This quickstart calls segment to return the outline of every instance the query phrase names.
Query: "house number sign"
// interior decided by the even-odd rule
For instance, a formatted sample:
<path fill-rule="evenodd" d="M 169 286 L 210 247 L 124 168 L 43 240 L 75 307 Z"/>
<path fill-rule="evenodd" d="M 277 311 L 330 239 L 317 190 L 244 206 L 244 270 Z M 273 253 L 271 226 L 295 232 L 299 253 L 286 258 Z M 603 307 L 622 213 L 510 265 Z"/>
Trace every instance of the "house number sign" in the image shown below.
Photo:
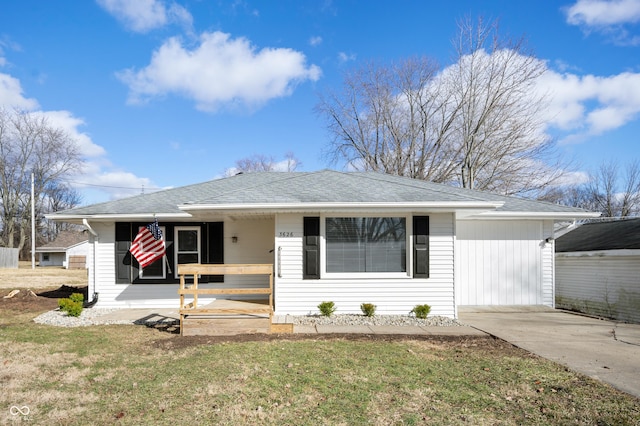
<path fill-rule="evenodd" d="M 291 238 L 295 237 L 294 232 L 286 231 L 280 231 L 278 235 L 279 238 Z"/>

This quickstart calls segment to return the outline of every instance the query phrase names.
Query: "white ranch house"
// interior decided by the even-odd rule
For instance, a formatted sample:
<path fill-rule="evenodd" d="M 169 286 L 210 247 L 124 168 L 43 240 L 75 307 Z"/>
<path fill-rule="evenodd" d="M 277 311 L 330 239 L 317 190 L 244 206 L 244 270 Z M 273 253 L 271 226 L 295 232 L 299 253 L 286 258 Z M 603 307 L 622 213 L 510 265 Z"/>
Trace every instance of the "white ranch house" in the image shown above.
<path fill-rule="evenodd" d="M 349 173 L 325 170 L 316 172 L 250 173 L 55 213 L 47 218 L 84 225 L 90 231 L 89 272 L 89 295 L 98 294 L 97 307 L 140 308 L 178 308 L 177 264 L 273 264 L 275 315 L 318 313 L 317 305 L 323 301 L 334 301 L 339 313 L 360 313 L 360 303 L 377 304 L 377 314 L 406 314 L 417 304 L 430 304 L 432 315 L 456 317 L 459 306 L 554 305 L 554 222 L 598 216 L 584 210 L 452 187 L 413 179 L 374 173 Z M 140 228 L 156 219 L 168 244 L 166 261 L 157 261 L 142 271 L 127 251 Z M 223 280 L 225 288 L 263 286 L 254 276 L 229 275 L 224 277 L 201 276 L 200 288 L 213 287 Z"/>

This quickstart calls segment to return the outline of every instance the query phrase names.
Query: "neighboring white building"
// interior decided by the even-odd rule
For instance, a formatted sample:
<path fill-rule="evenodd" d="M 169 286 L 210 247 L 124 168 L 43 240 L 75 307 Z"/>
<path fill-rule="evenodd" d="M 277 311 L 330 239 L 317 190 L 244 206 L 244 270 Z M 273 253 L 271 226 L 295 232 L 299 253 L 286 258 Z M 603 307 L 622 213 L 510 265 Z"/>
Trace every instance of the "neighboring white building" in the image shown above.
<path fill-rule="evenodd" d="M 89 239 L 86 231 L 79 232 L 65 231 L 61 231 L 54 241 L 37 248 L 35 251 L 38 255 L 39 266 L 60 266 L 66 268 L 86 268 L 86 257 L 89 250 Z M 71 260 L 74 260 L 73 265 Z"/>
<path fill-rule="evenodd" d="M 346 173 L 327 170 L 307 173 L 250 173 L 46 215 L 50 219 L 82 224 L 90 231 L 89 274 L 89 294 L 99 293 L 98 307 L 178 307 L 176 265 L 187 263 L 217 263 L 234 264 L 265 263 L 274 264 L 275 315 L 316 313 L 319 302 L 334 301 L 339 313 L 360 313 L 360 303 L 374 303 L 378 314 L 406 314 L 417 304 L 430 304 L 432 315 L 456 317 L 460 305 L 554 305 L 554 221 L 588 218 L 598 216 L 584 210 L 470 190 L 378 173 Z M 156 218 L 160 224 L 168 247 L 166 260 L 158 261 L 142 270 L 128 251 L 138 231 Z M 224 279 L 224 287 L 264 285 L 246 276 L 202 277 L 200 288 L 207 288 Z"/>
<path fill-rule="evenodd" d="M 625 321 L 640 323 L 640 218 L 583 224 L 556 240 L 556 303 L 558 307 Z"/>

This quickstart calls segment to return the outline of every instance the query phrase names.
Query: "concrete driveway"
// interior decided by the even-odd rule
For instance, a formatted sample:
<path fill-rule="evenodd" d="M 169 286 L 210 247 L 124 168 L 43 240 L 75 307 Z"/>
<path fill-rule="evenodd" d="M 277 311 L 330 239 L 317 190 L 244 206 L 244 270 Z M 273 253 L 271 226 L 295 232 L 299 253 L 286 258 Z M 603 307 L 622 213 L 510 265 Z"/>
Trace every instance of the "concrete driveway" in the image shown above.
<path fill-rule="evenodd" d="M 567 366 L 571 369 L 607 383 L 618 389 L 640 398 L 640 324 L 624 324 L 551 309 L 521 310 L 501 310 L 488 308 L 475 310 L 464 308 L 458 314 L 461 322 L 509 342 L 532 353 Z"/>

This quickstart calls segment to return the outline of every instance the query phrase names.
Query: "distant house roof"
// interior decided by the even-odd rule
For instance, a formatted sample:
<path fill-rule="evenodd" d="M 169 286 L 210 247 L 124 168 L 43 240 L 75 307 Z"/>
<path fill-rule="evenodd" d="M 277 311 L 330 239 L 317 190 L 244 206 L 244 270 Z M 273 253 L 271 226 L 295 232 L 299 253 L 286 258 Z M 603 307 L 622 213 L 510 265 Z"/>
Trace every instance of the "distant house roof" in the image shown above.
<path fill-rule="evenodd" d="M 36 252 L 65 252 L 70 248 L 82 243 L 88 241 L 88 236 L 86 232 L 61 231 L 58 235 L 55 240 L 46 244 L 36 248 Z"/>
<path fill-rule="evenodd" d="M 52 214 L 46 217 L 58 220 L 101 219 L 117 217 L 121 220 L 134 217 L 189 218 L 199 211 L 251 210 L 290 211 L 310 211 L 326 209 L 384 207 L 419 207 L 475 210 L 479 214 L 492 213 L 496 216 L 505 215 L 523 215 L 532 213 L 554 217 L 594 217 L 594 213 L 580 209 L 513 197 L 504 196 L 403 177 L 371 172 L 343 172 L 325 170 L 314 172 L 266 172 L 246 173 L 206 182 L 73 209 Z"/>
<path fill-rule="evenodd" d="M 634 249 L 640 249 L 640 218 L 604 222 L 586 223 L 556 239 L 556 252 L 602 251 L 607 250 Z"/>

